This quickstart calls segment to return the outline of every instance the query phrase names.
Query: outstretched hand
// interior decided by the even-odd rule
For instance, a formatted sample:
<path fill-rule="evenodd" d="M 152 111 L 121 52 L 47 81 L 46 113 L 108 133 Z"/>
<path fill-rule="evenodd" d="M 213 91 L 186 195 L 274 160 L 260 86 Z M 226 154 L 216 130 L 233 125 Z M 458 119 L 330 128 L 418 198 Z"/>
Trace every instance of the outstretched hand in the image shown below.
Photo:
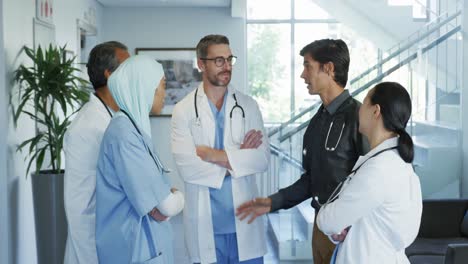
<path fill-rule="evenodd" d="M 236 211 L 236 216 L 238 216 L 241 221 L 243 220 L 250 215 L 251 215 L 250 220 L 249 218 L 248 224 L 252 223 L 256 218 L 270 212 L 271 208 L 271 200 L 270 198 L 266 198 L 258 197 L 244 203 L 239 206 Z"/>

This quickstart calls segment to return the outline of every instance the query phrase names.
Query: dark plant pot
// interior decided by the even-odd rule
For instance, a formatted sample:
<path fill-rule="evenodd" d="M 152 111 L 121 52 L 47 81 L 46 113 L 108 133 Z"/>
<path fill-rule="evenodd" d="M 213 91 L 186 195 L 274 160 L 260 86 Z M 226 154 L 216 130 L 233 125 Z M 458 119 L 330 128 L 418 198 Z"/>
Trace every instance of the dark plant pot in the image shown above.
<path fill-rule="evenodd" d="M 55 174 L 50 171 L 39 171 L 41 172 L 32 174 L 32 185 L 34 208 L 38 264 L 61 264 L 63 263 L 67 233 L 67 224 L 64 207 L 64 176 L 63 172 L 59 174 Z"/>

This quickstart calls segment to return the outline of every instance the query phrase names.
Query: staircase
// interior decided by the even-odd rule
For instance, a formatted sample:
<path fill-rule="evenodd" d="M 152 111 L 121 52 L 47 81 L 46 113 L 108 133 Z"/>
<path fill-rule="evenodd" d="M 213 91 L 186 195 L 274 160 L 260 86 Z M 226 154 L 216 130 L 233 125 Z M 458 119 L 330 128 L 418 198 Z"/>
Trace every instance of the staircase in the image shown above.
<path fill-rule="evenodd" d="M 374 64 L 369 65 L 368 69 L 350 80 L 348 87 L 352 96 L 362 100 L 369 88 L 382 81 L 398 81 L 408 89 L 413 99 L 413 117 L 407 129 L 413 137 L 415 145 L 415 158 L 414 165 L 416 173 L 420 176 L 424 198 L 442 198 L 459 197 L 459 175 L 461 175 L 461 150 L 459 113 L 460 97 L 459 79 L 461 75 L 461 61 L 457 52 L 461 47 L 458 37 L 461 30 L 461 12 L 456 10 L 451 13 L 445 13 L 436 18 L 384 53 L 382 58 Z M 322 103 L 318 102 L 299 113 L 286 122 L 269 130 L 272 158 L 269 172 L 261 176 L 261 181 L 267 184 L 263 187 L 262 194 L 266 196 L 296 181 L 303 172 L 300 164 L 302 149 L 302 138 L 311 117 Z M 300 260 L 311 259 L 311 237 L 314 213 L 308 200 L 294 208 L 270 214 L 268 218 L 270 227 L 273 232 L 281 260 Z M 457 62 L 453 65 L 443 64 L 443 61 Z M 440 177 L 440 175 L 451 175 L 446 177 Z"/>
<path fill-rule="evenodd" d="M 359 33 L 367 38 L 383 50 L 389 49 L 392 44 L 397 43 L 426 24 L 429 20 L 429 15 L 425 18 L 415 18 L 414 14 L 414 7 L 412 4 L 400 5 L 391 5 L 392 1 L 376 0 L 314 0 L 315 3 L 325 10 L 340 22 L 347 25 L 352 28 L 357 29 Z"/>

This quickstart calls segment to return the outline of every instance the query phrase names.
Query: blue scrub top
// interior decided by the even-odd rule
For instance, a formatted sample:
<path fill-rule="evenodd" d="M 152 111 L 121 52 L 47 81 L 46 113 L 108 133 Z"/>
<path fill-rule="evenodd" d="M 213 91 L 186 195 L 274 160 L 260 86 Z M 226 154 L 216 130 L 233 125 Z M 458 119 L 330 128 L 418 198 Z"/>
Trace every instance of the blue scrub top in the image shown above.
<path fill-rule="evenodd" d="M 214 234 L 228 234 L 236 232 L 232 188 L 231 176 L 226 176 L 220 189 L 213 188 L 209 188 L 212 217 L 213 227 Z M 215 105 L 209 100 L 209 104 L 215 120 L 215 142 L 214 147 L 215 149 L 224 150 L 224 136 L 225 110 L 226 100 L 228 92 L 226 91 L 223 104 L 220 110 L 218 111 Z"/>
<path fill-rule="evenodd" d="M 126 116 L 117 114 L 110 123 L 103 137 L 98 161 L 96 185 L 96 244 L 99 263 L 173 263 L 173 236 L 170 223 L 166 221 L 162 222 L 155 221 L 148 213 L 170 194 L 170 187 L 169 183 L 150 155 L 149 150 L 156 155 L 152 148 L 151 139 L 146 134 L 140 135 Z"/>

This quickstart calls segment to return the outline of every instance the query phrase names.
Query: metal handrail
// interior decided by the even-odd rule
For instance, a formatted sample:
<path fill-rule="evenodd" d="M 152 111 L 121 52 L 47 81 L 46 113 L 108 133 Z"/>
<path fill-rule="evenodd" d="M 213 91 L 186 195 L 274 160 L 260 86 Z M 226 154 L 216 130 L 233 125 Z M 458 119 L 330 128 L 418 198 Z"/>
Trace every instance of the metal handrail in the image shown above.
<path fill-rule="evenodd" d="M 273 136 L 275 134 L 284 128 L 288 126 L 306 114 L 310 112 L 314 109 L 319 107 L 322 103 L 323 102 L 320 101 L 316 102 L 310 106 L 303 110 L 301 112 L 294 116 L 289 120 L 283 123 L 279 126 L 271 130 L 268 134 L 269 137 Z"/>
<path fill-rule="evenodd" d="M 442 14 L 436 19 L 427 24 L 426 28 L 433 24 L 437 22 L 437 26 L 424 33 L 413 41 L 405 45 L 394 52 L 392 52 L 384 59 L 368 69 L 366 71 L 350 81 L 350 85 L 358 81 L 371 72 L 380 67 L 385 63 L 398 56 L 406 50 L 415 44 L 441 28 L 443 26 L 461 14 L 460 10 L 440 21 L 439 20 L 440 18 L 447 15 L 447 13 Z M 287 121 L 283 123 L 279 126 L 271 130 L 268 134 L 269 138 L 274 135 L 300 118 L 322 104 L 323 103 L 319 101 L 295 115 Z M 423 30 L 419 30 L 412 34 L 413 35 L 418 34 Z M 387 50 L 390 51 L 400 44 L 399 44 Z M 284 139 L 284 135 L 280 137 Z"/>
<path fill-rule="evenodd" d="M 287 153 L 284 151 L 279 147 L 271 143 L 270 144 L 270 152 L 274 155 L 280 157 L 282 156 L 282 159 L 286 161 L 294 167 L 295 167 L 303 171 L 302 163 L 299 160 L 292 157 Z"/>
<path fill-rule="evenodd" d="M 377 69 L 383 64 L 394 58 L 400 54 L 405 50 L 406 50 L 412 46 L 433 33 L 438 30 L 448 22 L 450 21 L 457 16 L 461 14 L 461 11 L 460 10 L 442 21 L 441 20 L 439 25 L 428 31 L 414 40 L 405 45 L 391 54 L 390 54 L 384 59 L 378 63 L 368 69 L 367 70 L 351 80 L 350 83 L 351 85 L 358 81 L 371 72 Z"/>
<path fill-rule="evenodd" d="M 405 59 L 401 61 L 396 65 L 387 70 L 365 84 L 359 88 L 351 92 L 351 96 L 355 96 L 359 94 L 365 90 L 369 88 L 374 84 L 395 71 L 404 65 L 417 58 L 418 51 L 415 51 Z M 459 25 L 436 39 L 425 47 L 421 49 L 422 53 L 426 52 L 448 38 L 461 30 L 461 26 Z M 280 143 L 299 132 L 309 124 L 309 120 L 301 124 L 297 127 L 289 131 L 285 134 L 278 138 Z"/>

